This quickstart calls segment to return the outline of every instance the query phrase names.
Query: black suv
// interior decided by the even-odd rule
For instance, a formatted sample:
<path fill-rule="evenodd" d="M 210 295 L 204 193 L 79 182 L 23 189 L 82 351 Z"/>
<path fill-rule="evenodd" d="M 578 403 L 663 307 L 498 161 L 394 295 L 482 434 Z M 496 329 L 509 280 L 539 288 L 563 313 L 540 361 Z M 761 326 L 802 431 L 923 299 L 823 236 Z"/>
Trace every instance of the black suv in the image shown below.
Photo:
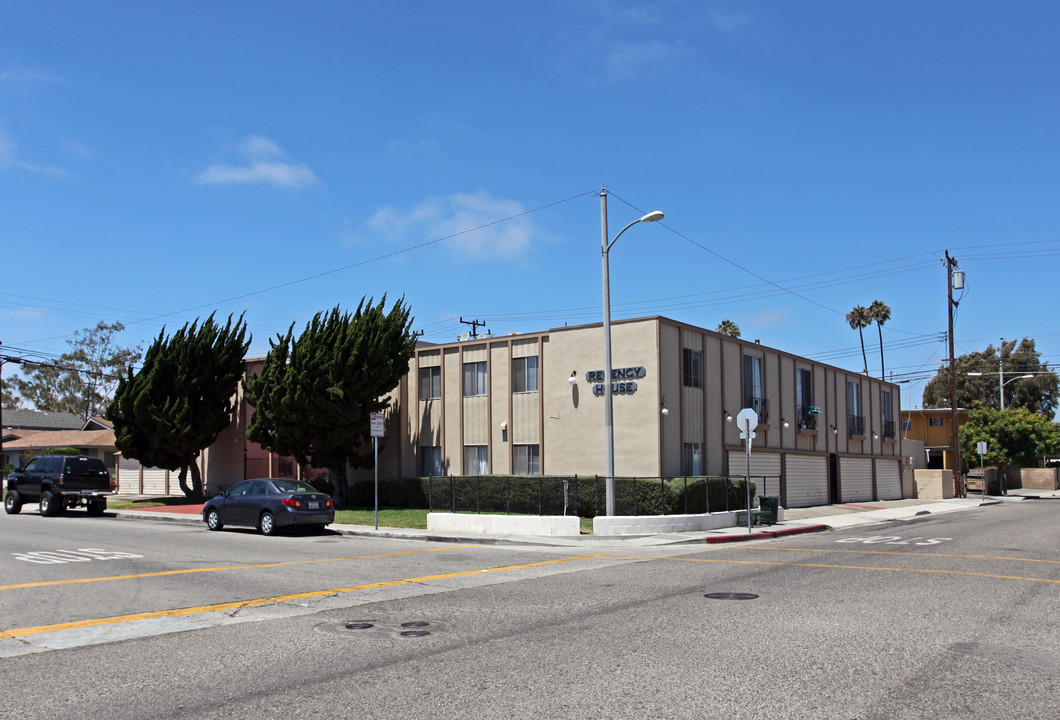
<path fill-rule="evenodd" d="M 106 508 L 106 496 L 112 494 L 110 475 L 101 459 L 82 456 L 55 456 L 34 457 L 20 470 L 10 473 L 6 482 L 5 511 L 10 514 L 18 514 L 24 502 L 38 502 L 41 515 L 52 516 L 60 514 L 68 507 L 74 507 L 84 504 L 89 515 L 101 515 Z"/>

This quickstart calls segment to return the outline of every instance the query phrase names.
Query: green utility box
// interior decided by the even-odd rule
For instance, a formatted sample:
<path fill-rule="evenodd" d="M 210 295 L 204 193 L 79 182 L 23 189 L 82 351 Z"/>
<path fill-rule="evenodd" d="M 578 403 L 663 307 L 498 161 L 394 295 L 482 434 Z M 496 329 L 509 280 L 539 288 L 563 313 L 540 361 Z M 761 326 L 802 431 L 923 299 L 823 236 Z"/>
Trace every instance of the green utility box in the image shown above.
<path fill-rule="evenodd" d="M 778 522 L 779 496 L 768 496 L 764 495 L 759 497 L 760 503 L 760 509 L 762 512 L 762 521 L 766 524 L 775 524 Z"/>

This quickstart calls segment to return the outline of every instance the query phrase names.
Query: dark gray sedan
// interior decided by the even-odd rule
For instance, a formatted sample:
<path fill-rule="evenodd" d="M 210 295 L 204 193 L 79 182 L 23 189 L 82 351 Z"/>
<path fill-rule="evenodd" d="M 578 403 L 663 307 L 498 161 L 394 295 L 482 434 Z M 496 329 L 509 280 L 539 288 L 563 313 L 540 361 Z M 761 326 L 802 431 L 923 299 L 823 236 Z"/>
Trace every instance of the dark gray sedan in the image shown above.
<path fill-rule="evenodd" d="M 210 530 L 220 530 L 227 524 L 257 527 L 263 535 L 273 535 L 281 528 L 297 525 L 321 529 L 334 522 L 334 504 L 330 496 L 317 490 L 305 482 L 285 479 L 247 479 L 207 501 L 203 508 L 203 519 Z"/>

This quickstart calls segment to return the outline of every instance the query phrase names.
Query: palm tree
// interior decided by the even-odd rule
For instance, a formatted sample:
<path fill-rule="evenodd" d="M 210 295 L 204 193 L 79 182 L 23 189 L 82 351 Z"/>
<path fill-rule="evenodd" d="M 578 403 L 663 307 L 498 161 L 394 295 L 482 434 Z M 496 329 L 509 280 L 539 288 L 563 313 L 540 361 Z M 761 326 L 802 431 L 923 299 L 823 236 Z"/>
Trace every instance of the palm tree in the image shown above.
<path fill-rule="evenodd" d="M 871 324 L 872 320 L 868 309 L 862 306 L 855 306 L 850 313 L 846 314 L 846 319 L 850 327 L 859 331 L 859 335 L 861 342 L 864 366 L 863 372 L 868 375 L 867 366 L 867 357 L 865 350 L 863 335 L 863 329 Z"/>
<path fill-rule="evenodd" d="M 881 380 L 885 380 L 884 356 L 882 334 L 882 325 L 890 319 L 891 315 L 891 310 L 888 305 L 877 299 L 868 308 L 869 317 L 876 322 L 879 334 L 881 359 Z"/>
<path fill-rule="evenodd" d="M 729 319 L 725 319 L 716 327 L 716 332 L 732 337 L 739 338 L 741 334 L 741 330 L 736 323 Z"/>

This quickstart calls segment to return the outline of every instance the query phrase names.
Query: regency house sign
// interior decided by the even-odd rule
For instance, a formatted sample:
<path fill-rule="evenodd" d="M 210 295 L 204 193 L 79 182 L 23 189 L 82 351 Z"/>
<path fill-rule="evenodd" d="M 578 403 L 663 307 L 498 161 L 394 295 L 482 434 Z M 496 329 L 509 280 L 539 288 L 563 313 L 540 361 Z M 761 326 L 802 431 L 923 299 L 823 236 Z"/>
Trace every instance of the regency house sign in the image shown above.
<path fill-rule="evenodd" d="M 646 369 L 642 366 L 637 367 L 619 368 L 612 368 L 612 394 L 634 394 L 637 390 L 637 380 L 646 377 Z M 586 372 L 586 381 L 592 384 L 592 391 L 595 396 L 601 396 L 605 394 L 605 388 L 604 383 L 606 373 L 602 370 Z"/>

